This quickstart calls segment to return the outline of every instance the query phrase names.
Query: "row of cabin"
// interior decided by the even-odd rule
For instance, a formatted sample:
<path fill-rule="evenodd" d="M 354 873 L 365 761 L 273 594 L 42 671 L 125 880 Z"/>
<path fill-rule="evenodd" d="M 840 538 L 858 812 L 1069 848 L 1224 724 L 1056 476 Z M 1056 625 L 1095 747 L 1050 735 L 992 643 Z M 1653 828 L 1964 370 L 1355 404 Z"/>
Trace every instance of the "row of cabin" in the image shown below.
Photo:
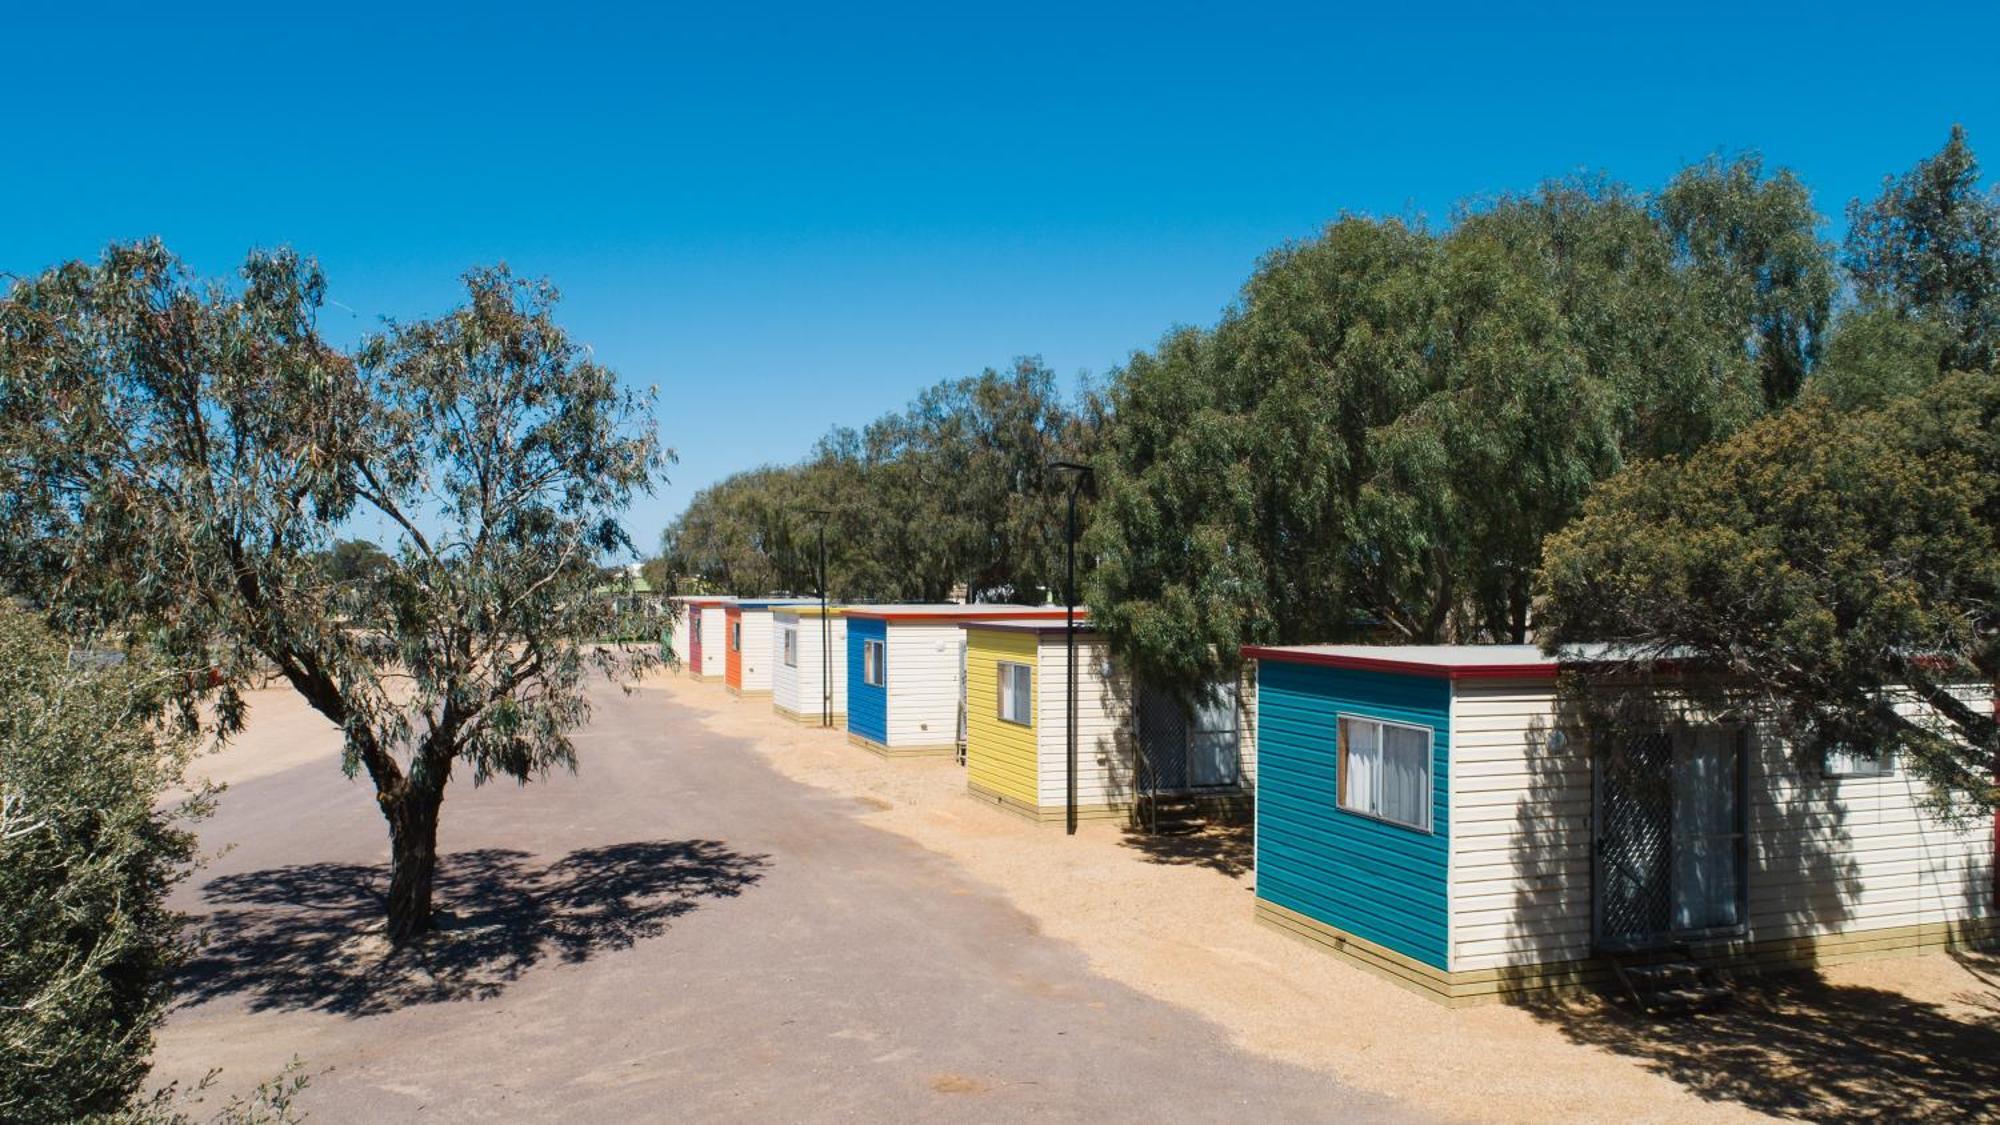
<path fill-rule="evenodd" d="M 1150 801 L 1253 814 L 1257 919 L 1446 1004 L 1606 984 L 1633 961 L 1757 967 L 1815 964 L 1951 947 L 1993 939 L 2000 826 L 1990 819 L 1952 822 L 1926 807 L 1924 785 L 1893 761 L 1849 755 L 1803 764 L 1753 706 L 1716 715 L 1668 701 L 1650 728 L 1593 733 L 1556 688 L 1562 665 L 1529 646 L 1250 646 L 1242 681 L 1211 684 L 1189 701 L 1129 676 L 1085 618 L 1077 628 L 1072 662 L 1065 611 L 1054 607 L 955 605 L 820 606 L 781 601 L 693 599 L 674 640 L 689 669 L 747 695 L 769 690 L 777 713 L 802 723 L 839 722 L 851 741 L 885 757 L 961 753 L 971 796 L 1034 821 L 1128 818 Z M 1068 752 L 1073 665 L 1078 752 L 1073 798 Z M 1993 706 L 1990 685 L 1963 691 L 1978 706 Z"/>

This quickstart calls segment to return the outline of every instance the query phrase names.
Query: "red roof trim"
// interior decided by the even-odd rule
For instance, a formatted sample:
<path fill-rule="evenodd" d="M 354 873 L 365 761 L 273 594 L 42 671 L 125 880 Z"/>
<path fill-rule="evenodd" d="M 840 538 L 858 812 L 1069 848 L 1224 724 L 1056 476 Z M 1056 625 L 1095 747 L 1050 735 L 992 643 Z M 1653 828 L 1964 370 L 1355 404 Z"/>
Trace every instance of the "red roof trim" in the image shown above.
<path fill-rule="evenodd" d="M 1450 679 L 1549 679 L 1559 674 L 1562 666 L 1554 661 L 1530 664 L 1458 665 L 1433 664 L 1369 657 L 1301 651 L 1267 646 L 1243 646 L 1240 651 L 1244 658 L 1363 670 L 1383 671 Z"/>
<path fill-rule="evenodd" d="M 996 621 L 1028 621 L 1066 618 L 1066 612 L 1060 608 L 1052 611 L 1036 610 L 1029 612 L 995 612 L 990 608 L 982 610 L 971 606 L 965 611 L 921 611 L 915 612 L 871 611 L 863 607 L 847 607 L 846 616 L 896 621 L 964 621 L 984 618 Z M 1086 615 L 1079 609 L 1078 620 L 1083 620 Z"/>

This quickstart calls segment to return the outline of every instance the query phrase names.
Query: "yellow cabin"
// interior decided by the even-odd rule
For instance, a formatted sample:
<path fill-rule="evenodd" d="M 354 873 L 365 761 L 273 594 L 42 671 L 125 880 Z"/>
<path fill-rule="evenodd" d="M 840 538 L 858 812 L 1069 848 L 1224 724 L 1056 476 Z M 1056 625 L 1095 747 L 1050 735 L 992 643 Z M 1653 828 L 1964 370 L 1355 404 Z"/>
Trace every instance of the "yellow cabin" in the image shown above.
<path fill-rule="evenodd" d="M 1247 813 L 1256 768 L 1251 723 L 1235 684 L 1220 685 L 1192 710 L 1166 695 L 1139 688 L 1115 665 L 1103 636 L 1080 624 L 1077 635 L 1077 722 L 1076 815 L 1079 820 L 1128 819 L 1140 802 L 1150 799 L 1197 805 L 1207 812 Z M 1041 822 L 1064 821 L 1069 811 L 1067 652 L 1063 620 L 969 622 L 965 624 L 966 781 L 972 795 Z"/>

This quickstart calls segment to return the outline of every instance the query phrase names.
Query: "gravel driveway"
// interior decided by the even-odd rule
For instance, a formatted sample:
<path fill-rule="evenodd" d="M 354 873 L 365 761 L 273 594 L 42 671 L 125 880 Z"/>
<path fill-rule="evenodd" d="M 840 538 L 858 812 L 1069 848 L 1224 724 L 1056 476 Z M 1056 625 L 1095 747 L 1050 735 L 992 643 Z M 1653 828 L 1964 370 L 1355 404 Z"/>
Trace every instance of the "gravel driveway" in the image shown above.
<path fill-rule="evenodd" d="M 708 732 L 666 694 L 603 691 L 594 723 L 579 739 L 580 772 L 529 787 L 456 785 L 446 799 L 441 897 L 451 909 L 451 932 L 422 963 L 384 962 L 374 930 L 386 877 L 387 839 L 366 787 L 339 776 L 334 739 L 279 693 L 257 699 L 249 736 L 227 754 L 241 775 L 202 834 L 209 849 L 231 848 L 179 892 L 179 906 L 202 917 L 211 937 L 162 1036 L 157 1078 L 189 1080 L 222 1065 L 224 1090 L 245 1087 L 299 1055 L 317 1075 L 303 1102 L 315 1121 L 490 1120 L 1242 1120 L 1408 1119 L 1392 1106 L 1314 1073 L 1241 1052 L 1203 1018 L 1092 974 L 1077 950 L 1040 934 L 1032 920 L 946 859 L 858 820 L 859 804 L 782 778 L 742 742 Z M 323 739 L 324 750 L 267 773 L 240 767 L 259 753 L 300 758 L 300 738 Z M 260 729 L 282 731 L 283 746 L 259 747 Z"/>

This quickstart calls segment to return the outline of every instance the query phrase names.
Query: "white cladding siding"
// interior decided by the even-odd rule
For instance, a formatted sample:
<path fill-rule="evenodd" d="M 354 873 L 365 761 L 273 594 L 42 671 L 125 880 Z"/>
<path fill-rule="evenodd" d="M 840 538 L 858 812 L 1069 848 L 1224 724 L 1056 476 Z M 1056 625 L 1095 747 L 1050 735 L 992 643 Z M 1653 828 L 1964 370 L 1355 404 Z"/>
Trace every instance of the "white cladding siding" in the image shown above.
<path fill-rule="evenodd" d="M 1570 737 L 1560 753 L 1548 750 L 1546 736 L 1555 711 L 1553 687 L 1544 681 L 1456 684 L 1450 714 L 1450 969 L 1465 970 L 1584 959 L 1591 954 L 1591 832 L 1592 774 L 1582 738 Z"/>
<path fill-rule="evenodd" d="M 1571 736 L 1560 753 L 1547 750 L 1546 737 L 1555 712 L 1553 688 L 1545 682 L 1457 683 L 1451 715 L 1451 970 L 1462 971 L 1583 959 L 1591 954 L 1592 775 L 1583 738 Z M 1783 744 L 1759 728 L 1750 739 L 1747 803 L 1750 813 L 1747 940 L 1755 942 L 1984 917 L 1989 913 L 1993 832 L 1990 819 L 1953 829 L 1919 808 L 1922 786 L 1899 769 L 1892 777 L 1823 779 L 1792 764 Z"/>
<path fill-rule="evenodd" d="M 948 747 L 956 744 L 960 698 L 960 653 L 964 635 L 957 622 L 905 622 L 889 620 L 886 631 L 887 687 L 886 733 L 888 747 Z"/>
<path fill-rule="evenodd" d="M 1241 765 L 1241 786 L 1246 789 L 1255 789 L 1257 758 L 1257 690 L 1255 676 L 1255 662 L 1250 662 L 1245 668 L 1238 681 L 1237 713 L 1240 739 L 1239 750 Z"/>
<path fill-rule="evenodd" d="M 1987 917 L 1991 913 L 1993 820 L 1976 816 L 1956 828 L 1923 810 L 1924 785 L 1899 766 L 1887 777 L 1822 777 L 1818 771 L 1799 771 L 1776 738 L 1759 739 L 1751 774 L 1750 935 L 1753 939 L 1838 933 Z M 1991 706 L 1990 693 L 1960 690 L 1961 697 L 1983 709 Z M 1911 699 L 1900 705 L 1905 714 L 1917 715 L 1925 709 Z"/>
<path fill-rule="evenodd" d="M 1134 746 L 1126 676 L 1115 665 L 1109 680 L 1102 671 L 1109 651 L 1102 641 L 1079 640 L 1077 648 L 1078 680 L 1078 806 L 1083 808 L 1129 804 L 1133 799 Z M 1063 632 L 1042 633 L 1038 648 L 1035 694 L 1037 703 L 1038 803 L 1044 807 L 1067 807 L 1067 648 Z"/>
<path fill-rule="evenodd" d="M 824 665 L 821 659 L 822 624 L 817 616 L 807 617 L 778 613 L 773 615 L 770 657 L 774 706 L 794 713 L 816 716 L 820 713 Z M 846 621 L 835 615 L 829 622 L 834 658 L 831 667 L 832 715 L 838 718 L 846 712 Z M 783 633 L 792 627 L 797 630 L 797 666 L 786 666 L 783 660 Z"/>
<path fill-rule="evenodd" d="M 700 674 L 719 678 L 725 675 L 727 651 L 726 608 L 721 605 L 702 606 L 699 612 L 702 648 L 702 665 L 699 670 Z"/>
<path fill-rule="evenodd" d="M 740 674 L 739 690 L 746 693 L 772 690 L 773 640 L 773 615 L 769 610 L 745 609 L 740 613 L 741 635 Z"/>
<path fill-rule="evenodd" d="M 1079 693 L 1079 737 L 1078 802 L 1080 806 L 1123 805 L 1134 800 L 1134 764 L 1137 742 L 1129 677 L 1101 639 L 1078 640 Z M 1066 683 L 1068 662 L 1064 633 L 1049 630 L 1040 636 L 1036 690 L 1038 704 L 1039 803 L 1045 807 L 1067 803 Z M 1238 717 L 1241 788 L 1254 789 L 1256 771 L 1255 682 L 1248 670 L 1239 684 Z M 1103 671 L 1109 659 L 1111 671 L 1108 679 Z"/>
<path fill-rule="evenodd" d="M 670 645 L 674 659 L 684 665 L 690 654 L 691 629 L 690 625 L 693 615 L 692 608 L 683 603 L 669 603 L 672 624 Z"/>

